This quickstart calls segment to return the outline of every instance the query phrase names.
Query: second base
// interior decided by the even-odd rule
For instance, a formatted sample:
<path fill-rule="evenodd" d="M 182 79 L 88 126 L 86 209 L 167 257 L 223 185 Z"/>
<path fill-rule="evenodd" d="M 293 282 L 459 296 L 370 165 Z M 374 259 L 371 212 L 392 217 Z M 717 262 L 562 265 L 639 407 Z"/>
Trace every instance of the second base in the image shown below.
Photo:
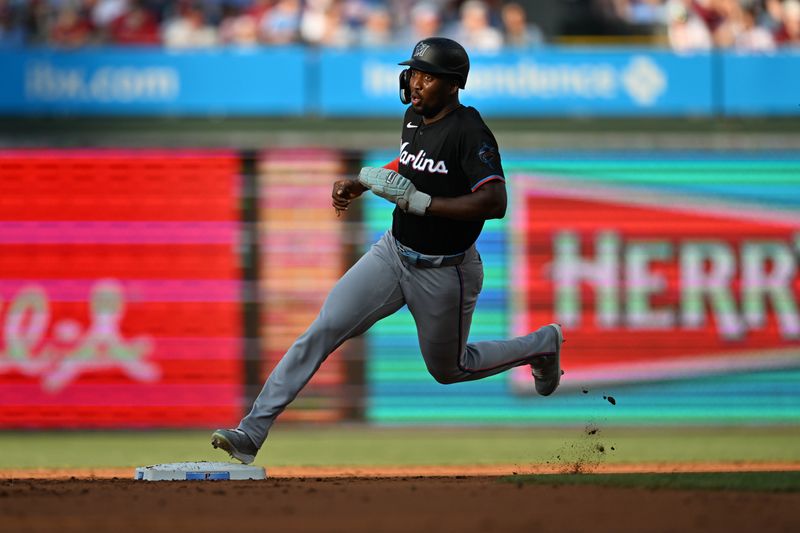
<path fill-rule="evenodd" d="M 266 479 L 266 471 L 264 467 L 259 467 L 233 463 L 200 461 L 202 462 L 185 462 L 158 464 L 149 466 L 137 467 L 135 471 L 135 479 L 147 481 L 184 480 L 260 480 Z"/>

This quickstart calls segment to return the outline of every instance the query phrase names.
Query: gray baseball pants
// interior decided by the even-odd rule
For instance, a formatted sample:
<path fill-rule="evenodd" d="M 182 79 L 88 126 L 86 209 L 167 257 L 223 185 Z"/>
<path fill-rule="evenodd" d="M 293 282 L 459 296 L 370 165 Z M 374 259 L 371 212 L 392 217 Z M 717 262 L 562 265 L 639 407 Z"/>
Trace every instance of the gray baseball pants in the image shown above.
<path fill-rule="evenodd" d="M 407 305 L 415 320 L 421 352 L 429 372 L 440 383 L 447 384 L 479 379 L 528 363 L 533 356 L 556 352 L 558 340 L 554 328 L 543 327 L 530 334 L 508 340 L 467 343 L 472 317 L 483 282 L 483 268 L 480 256 L 474 246 L 468 249 L 461 265 L 430 268 L 412 266 L 402 259 L 398 249 L 398 244 L 389 230 L 336 284 L 327 297 L 318 316 L 308 329 L 296 340 L 273 370 L 247 416 L 238 425 L 258 447 L 262 446 L 275 419 L 297 395 L 329 355 L 348 339 L 363 334 L 376 322 Z M 429 261 L 440 263 L 441 256 L 423 256 Z"/>

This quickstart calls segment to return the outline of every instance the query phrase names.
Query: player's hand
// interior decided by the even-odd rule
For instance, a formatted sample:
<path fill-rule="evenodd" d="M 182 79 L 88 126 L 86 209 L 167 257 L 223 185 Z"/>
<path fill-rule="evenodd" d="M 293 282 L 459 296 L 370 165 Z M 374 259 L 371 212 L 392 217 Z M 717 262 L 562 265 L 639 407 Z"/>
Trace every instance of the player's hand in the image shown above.
<path fill-rule="evenodd" d="M 420 216 L 424 215 L 431 202 L 431 196 L 416 189 L 411 181 L 395 171 L 380 167 L 363 167 L 359 175 L 359 182 L 364 186 L 369 188 L 373 193 L 398 205 L 403 211 Z"/>
<path fill-rule="evenodd" d="M 348 207 L 352 200 L 364 193 L 367 189 L 356 180 L 345 179 L 334 182 L 332 192 L 332 204 L 338 217 L 341 211 L 347 211 Z"/>

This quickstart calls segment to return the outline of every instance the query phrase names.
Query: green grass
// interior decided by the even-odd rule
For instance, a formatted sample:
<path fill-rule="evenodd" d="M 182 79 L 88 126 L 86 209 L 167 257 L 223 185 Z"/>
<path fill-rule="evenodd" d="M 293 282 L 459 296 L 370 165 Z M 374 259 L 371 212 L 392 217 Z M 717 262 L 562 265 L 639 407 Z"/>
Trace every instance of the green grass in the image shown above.
<path fill-rule="evenodd" d="M 486 465 L 499 464 L 524 466 L 534 464 L 569 464 L 576 461 L 622 464 L 684 462 L 800 462 L 800 427 L 758 427 L 702 428 L 651 427 L 647 428 L 601 427 L 594 435 L 584 427 L 554 428 L 372 428 L 364 426 L 337 425 L 327 428 L 277 425 L 257 459 L 256 464 L 271 466 L 327 466 Z M 180 461 L 225 460 L 227 455 L 210 447 L 210 431 L 129 431 L 99 432 L 0 432 L 0 468 L 123 467 Z"/>
<path fill-rule="evenodd" d="M 379 118 L 315 117 L 141 117 L 21 117 L 5 116 L 0 123 L 0 134 L 24 131 L 49 131 L 55 134 L 67 134 L 77 124 L 89 132 L 137 131 L 152 132 L 156 130 L 171 134 L 190 132 L 199 128 L 217 132 L 244 131 L 258 131 L 266 129 L 276 129 L 317 132 L 322 131 L 344 132 L 353 131 L 396 131 L 402 116 L 402 106 L 398 106 L 398 111 Z M 688 118 L 678 117 L 638 118 L 616 117 L 566 117 L 543 117 L 515 118 L 490 117 L 490 125 L 493 130 L 523 131 L 592 132 L 717 132 L 777 132 L 800 133 L 800 121 L 799 117 Z"/>
<path fill-rule="evenodd" d="M 0 117 L 0 140 L 12 145 L 72 147 L 76 146 L 257 147 L 279 144 L 373 148 L 391 148 L 395 146 L 403 113 L 399 101 L 397 111 L 386 117 L 375 118 L 317 117 L 135 117 Z M 743 145 L 766 148 L 775 143 L 770 138 L 780 134 L 780 146 L 797 146 L 800 123 L 798 117 L 706 118 L 547 117 L 527 119 L 490 117 L 487 122 L 505 149 L 560 148 L 571 149 L 578 145 L 586 149 L 615 147 L 620 149 L 655 148 L 661 143 L 664 147 L 679 148 L 737 149 L 742 143 L 741 136 L 752 141 Z M 578 140 L 572 134 L 581 135 Z"/>
<path fill-rule="evenodd" d="M 642 488 L 653 489 L 712 490 L 756 491 L 761 492 L 800 492 L 800 472 L 733 472 L 646 474 L 563 474 L 541 475 L 521 475 L 505 477 L 502 481 L 528 484 L 547 485 L 598 485 L 610 487 Z"/>

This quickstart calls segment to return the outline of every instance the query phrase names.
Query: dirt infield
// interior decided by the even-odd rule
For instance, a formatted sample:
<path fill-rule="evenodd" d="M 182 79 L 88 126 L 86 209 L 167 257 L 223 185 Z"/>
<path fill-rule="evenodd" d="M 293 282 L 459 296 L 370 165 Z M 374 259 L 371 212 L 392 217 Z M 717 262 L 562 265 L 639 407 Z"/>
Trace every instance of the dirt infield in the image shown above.
<path fill-rule="evenodd" d="M 508 476 L 518 474 L 590 473 L 649 473 L 717 472 L 772 471 L 800 471 L 800 463 L 794 462 L 668 462 L 646 463 L 599 463 L 580 458 L 575 460 L 533 465 L 521 465 L 515 464 L 497 465 L 405 466 L 401 467 L 381 466 L 366 467 L 360 466 L 347 467 L 299 466 L 267 467 L 268 477 L 275 478 L 371 478 L 394 477 L 419 477 Z M 121 468 L 64 468 L 30 469 L 0 469 L 0 479 L 82 479 L 86 480 L 101 479 L 133 479 L 135 467 Z"/>
<path fill-rule="evenodd" d="M 497 477 L 476 476 L 426 477 L 273 477 L 263 481 L 234 481 L 146 482 L 124 479 L 30 479 L 8 478 L 0 480 L 0 532 L 76 532 L 80 531 L 149 532 L 261 531 L 378 532 L 450 531 L 459 532 L 548 532 L 739 531 L 800 531 L 799 494 L 711 491 L 651 490 L 589 486 L 551 486 L 504 482 Z"/>
<path fill-rule="evenodd" d="M 433 531 L 482 532 L 612 531 L 617 532 L 668 531 L 800 531 L 800 493 L 771 493 L 533 485 L 504 481 L 500 478 L 517 474 L 569 472 L 583 465 L 542 465 L 522 467 L 515 465 L 392 468 L 271 467 L 267 481 L 235 481 L 145 482 L 132 480 L 133 468 L 108 469 L 0 470 L 0 532 L 44 532 L 113 531 L 117 533 L 151 531 L 234 531 L 397 532 Z M 644 464 L 591 465 L 585 472 L 683 472 L 800 470 L 798 463 L 662 463 Z"/>

